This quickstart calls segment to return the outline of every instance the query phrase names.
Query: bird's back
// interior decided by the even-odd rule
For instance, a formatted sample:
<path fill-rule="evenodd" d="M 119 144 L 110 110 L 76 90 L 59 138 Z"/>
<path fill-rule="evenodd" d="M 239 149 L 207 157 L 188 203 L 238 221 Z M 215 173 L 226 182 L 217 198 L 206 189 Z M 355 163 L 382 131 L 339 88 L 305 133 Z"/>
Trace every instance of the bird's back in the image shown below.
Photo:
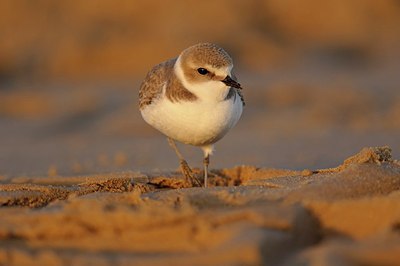
<path fill-rule="evenodd" d="M 168 82 L 168 78 L 171 74 L 176 58 L 164 62 L 157 65 L 150 70 L 147 74 L 141 85 L 139 92 L 139 109 L 142 110 L 149 105 L 153 103 L 156 99 L 162 95 L 163 86 Z"/>

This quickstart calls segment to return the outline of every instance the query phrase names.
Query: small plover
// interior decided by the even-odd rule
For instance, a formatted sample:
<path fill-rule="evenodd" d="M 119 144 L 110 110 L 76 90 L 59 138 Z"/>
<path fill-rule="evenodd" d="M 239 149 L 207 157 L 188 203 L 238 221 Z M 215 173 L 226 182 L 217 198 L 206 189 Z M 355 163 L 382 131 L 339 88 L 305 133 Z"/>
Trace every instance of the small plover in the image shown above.
<path fill-rule="evenodd" d="M 201 43 L 185 49 L 178 57 L 159 64 L 152 68 L 147 75 L 141 85 L 139 93 L 139 109 L 144 120 L 153 127 L 166 135 L 169 143 L 179 158 L 182 171 L 186 179 L 194 186 L 201 186 L 200 182 L 192 173 L 188 165 L 176 147 L 175 140 L 182 143 L 200 147 L 204 154 L 204 186 L 207 186 L 209 158 L 213 151 L 214 144 L 224 136 L 239 121 L 244 105 L 244 101 L 241 91 L 241 86 L 232 72 L 233 62 L 231 58 L 225 50 L 214 44 L 208 43 Z"/>

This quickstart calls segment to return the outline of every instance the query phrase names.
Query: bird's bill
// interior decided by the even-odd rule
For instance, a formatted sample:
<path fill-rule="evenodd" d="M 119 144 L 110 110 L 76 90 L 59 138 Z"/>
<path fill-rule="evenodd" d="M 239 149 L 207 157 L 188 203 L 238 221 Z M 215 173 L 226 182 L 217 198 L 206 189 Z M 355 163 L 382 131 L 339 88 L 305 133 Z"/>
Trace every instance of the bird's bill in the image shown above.
<path fill-rule="evenodd" d="M 228 75 L 229 76 L 226 76 L 224 80 L 221 81 L 226 84 L 228 86 L 234 87 L 235 88 L 242 89 L 241 85 L 237 82 L 234 80 Z"/>

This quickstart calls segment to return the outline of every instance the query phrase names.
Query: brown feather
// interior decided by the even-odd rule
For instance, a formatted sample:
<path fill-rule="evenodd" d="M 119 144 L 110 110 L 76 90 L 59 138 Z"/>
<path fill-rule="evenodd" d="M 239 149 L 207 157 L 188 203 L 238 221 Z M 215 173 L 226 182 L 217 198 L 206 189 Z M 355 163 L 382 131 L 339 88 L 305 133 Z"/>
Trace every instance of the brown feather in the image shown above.
<path fill-rule="evenodd" d="M 139 92 L 139 109 L 142 109 L 151 104 L 160 97 L 162 96 L 163 85 L 166 85 L 166 89 L 165 94 L 168 99 L 173 102 L 183 100 L 189 101 L 193 101 L 197 99 L 195 95 L 186 89 L 176 77 L 173 71 L 176 58 L 169 60 L 164 62 L 156 66 L 149 71 L 141 85 Z"/>

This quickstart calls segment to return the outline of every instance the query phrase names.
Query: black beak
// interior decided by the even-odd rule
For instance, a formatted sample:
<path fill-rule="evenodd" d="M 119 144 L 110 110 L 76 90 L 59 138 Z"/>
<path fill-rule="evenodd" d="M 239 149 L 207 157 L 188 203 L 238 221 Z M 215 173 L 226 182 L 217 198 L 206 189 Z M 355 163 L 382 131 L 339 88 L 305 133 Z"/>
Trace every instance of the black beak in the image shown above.
<path fill-rule="evenodd" d="M 229 75 L 227 76 L 226 77 L 224 80 L 221 81 L 224 83 L 228 86 L 240 89 L 242 89 L 241 85 L 238 82 L 234 81 Z"/>

